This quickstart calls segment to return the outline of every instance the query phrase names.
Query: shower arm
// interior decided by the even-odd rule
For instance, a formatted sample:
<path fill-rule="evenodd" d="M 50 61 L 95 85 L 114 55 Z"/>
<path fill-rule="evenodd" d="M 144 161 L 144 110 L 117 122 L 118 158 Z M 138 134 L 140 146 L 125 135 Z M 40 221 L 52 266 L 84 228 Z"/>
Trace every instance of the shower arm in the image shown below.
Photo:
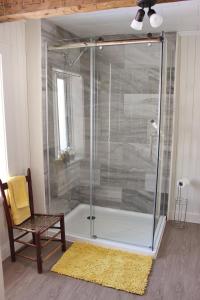
<path fill-rule="evenodd" d="M 157 37 L 155 37 L 139 38 L 123 40 L 119 40 L 105 41 L 100 40 L 92 42 L 85 42 L 71 43 L 67 43 L 63 45 L 59 45 L 49 46 L 48 49 L 49 51 L 56 50 L 74 49 L 79 48 L 91 47 L 108 46 L 121 45 L 136 44 L 140 44 L 151 43 L 149 44 L 155 43 L 159 43 L 163 41 L 163 37 L 161 36 Z"/>

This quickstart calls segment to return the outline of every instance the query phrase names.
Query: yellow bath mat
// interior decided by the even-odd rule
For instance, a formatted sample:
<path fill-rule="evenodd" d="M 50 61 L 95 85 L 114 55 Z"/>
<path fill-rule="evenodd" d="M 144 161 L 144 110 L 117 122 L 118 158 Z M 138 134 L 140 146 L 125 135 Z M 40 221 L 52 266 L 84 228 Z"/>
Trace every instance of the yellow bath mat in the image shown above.
<path fill-rule="evenodd" d="M 90 244 L 75 242 L 63 255 L 59 261 L 53 266 L 52 271 L 57 273 L 75 278 L 80 279 L 121 290 L 141 295 L 144 294 L 152 264 L 152 257 L 139 255 L 127 252 L 95 246 Z"/>

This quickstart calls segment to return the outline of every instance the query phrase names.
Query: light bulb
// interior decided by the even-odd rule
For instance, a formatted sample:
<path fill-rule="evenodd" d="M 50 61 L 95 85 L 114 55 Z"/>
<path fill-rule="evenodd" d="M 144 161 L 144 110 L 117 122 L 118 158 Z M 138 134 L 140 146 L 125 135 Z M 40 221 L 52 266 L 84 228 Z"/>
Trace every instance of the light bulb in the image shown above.
<path fill-rule="evenodd" d="M 130 27 L 136 30 L 142 30 L 143 24 L 143 22 L 138 22 L 138 21 L 134 19 L 131 24 L 130 26 L 132 26 Z"/>
<path fill-rule="evenodd" d="M 153 28 L 155 28 L 160 27 L 163 22 L 163 20 L 162 16 L 158 15 L 157 13 L 153 13 L 150 17 L 150 23 Z"/>
<path fill-rule="evenodd" d="M 139 9 L 137 12 L 136 16 L 135 17 L 130 26 L 134 29 L 137 30 L 142 30 L 143 25 L 143 21 L 145 13 L 144 9 Z"/>

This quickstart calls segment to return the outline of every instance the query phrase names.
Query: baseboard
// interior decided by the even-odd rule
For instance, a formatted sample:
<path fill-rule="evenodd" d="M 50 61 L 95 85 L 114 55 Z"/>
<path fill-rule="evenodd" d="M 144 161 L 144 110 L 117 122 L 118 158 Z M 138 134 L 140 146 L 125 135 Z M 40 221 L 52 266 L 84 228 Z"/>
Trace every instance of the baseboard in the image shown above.
<path fill-rule="evenodd" d="M 6 243 L 5 242 L 2 246 L 1 244 L 1 251 L 2 261 L 6 260 L 10 255 L 10 251 L 9 242 Z"/>
<path fill-rule="evenodd" d="M 195 213 L 187 212 L 186 219 L 187 222 L 200 224 L 200 213 Z M 169 212 L 168 216 L 168 220 L 173 220 L 174 214 L 173 212 Z"/>
<path fill-rule="evenodd" d="M 200 213 L 189 213 L 188 211 L 186 219 L 187 223 L 188 222 L 200 224 Z"/>
<path fill-rule="evenodd" d="M 2 261 L 6 260 L 10 255 L 10 248 L 9 241 L 5 242 L 5 243 L 1 245 L 1 251 Z M 24 246 L 18 243 L 15 243 L 15 250 L 19 250 L 22 247 Z M 23 240 L 28 242 L 30 240 L 30 236 L 26 236 L 28 237 L 24 237 Z"/>

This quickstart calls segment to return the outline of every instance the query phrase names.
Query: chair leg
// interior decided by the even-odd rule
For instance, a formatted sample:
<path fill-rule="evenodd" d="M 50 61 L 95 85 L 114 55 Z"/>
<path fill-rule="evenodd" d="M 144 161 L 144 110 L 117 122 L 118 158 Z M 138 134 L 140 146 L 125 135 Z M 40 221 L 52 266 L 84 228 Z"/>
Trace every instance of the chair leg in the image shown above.
<path fill-rule="evenodd" d="M 64 215 L 62 215 L 60 219 L 61 234 L 62 249 L 63 253 L 64 252 L 66 251 L 66 247 L 65 232 L 65 226 L 64 219 Z"/>
<path fill-rule="evenodd" d="M 32 240 L 33 244 L 36 244 L 35 238 L 35 234 L 33 232 L 32 235 Z"/>
<path fill-rule="evenodd" d="M 36 246 L 36 250 L 37 262 L 38 273 L 42 273 L 43 272 L 42 267 L 42 262 L 41 251 L 41 247 L 40 232 L 39 234 L 38 232 L 34 234 L 34 238 Z"/>
<path fill-rule="evenodd" d="M 16 260 L 15 250 L 14 241 L 13 229 L 9 228 L 8 230 L 9 238 L 10 247 L 11 259 L 12 262 L 15 262 Z"/>

